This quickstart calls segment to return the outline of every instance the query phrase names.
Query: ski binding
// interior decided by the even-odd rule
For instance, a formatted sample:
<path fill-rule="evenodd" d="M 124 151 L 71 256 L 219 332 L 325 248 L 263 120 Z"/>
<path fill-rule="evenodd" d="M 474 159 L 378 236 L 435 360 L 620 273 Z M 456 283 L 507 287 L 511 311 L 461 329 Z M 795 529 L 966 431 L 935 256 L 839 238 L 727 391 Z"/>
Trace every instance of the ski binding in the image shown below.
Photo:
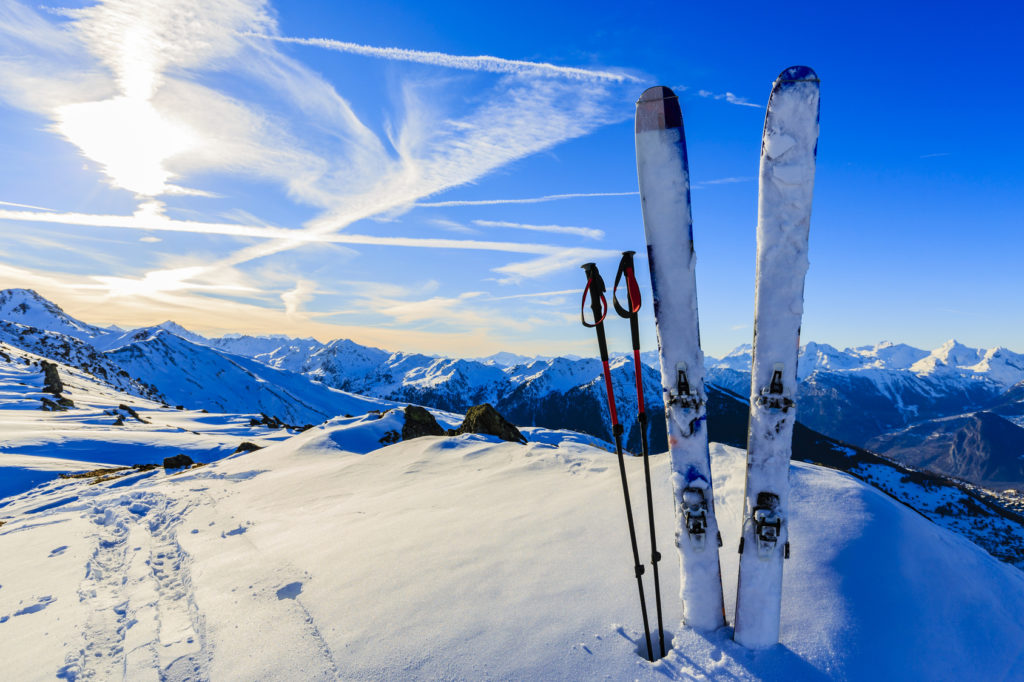
<path fill-rule="evenodd" d="M 788 392 L 783 385 L 782 377 L 784 366 L 782 363 L 776 363 L 773 368 L 772 376 L 770 381 L 769 386 L 762 388 L 759 395 L 756 400 L 757 405 L 771 409 L 776 409 L 784 412 L 795 405 Z"/>
<path fill-rule="evenodd" d="M 708 504 L 704 492 L 700 487 L 686 487 L 682 492 L 682 505 L 686 528 L 691 542 L 696 551 L 702 551 L 706 545 Z"/>
<path fill-rule="evenodd" d="M 765 559 L 771 556 L 778 542 L 781 530 L 782 518 L 778 513 L 779 498 L 777 494 L 766 492 L 758 492 L 757 503 L 752 512 L 752 517 L 754 525 L 754 534 L 759 558 Z"/>

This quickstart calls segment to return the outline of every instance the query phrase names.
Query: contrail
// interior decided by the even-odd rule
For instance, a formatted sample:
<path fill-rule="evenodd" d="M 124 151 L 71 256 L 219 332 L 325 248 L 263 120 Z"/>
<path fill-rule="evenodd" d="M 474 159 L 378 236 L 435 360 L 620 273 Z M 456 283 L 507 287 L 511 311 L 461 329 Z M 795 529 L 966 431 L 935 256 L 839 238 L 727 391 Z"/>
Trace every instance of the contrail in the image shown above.
<path fill-rule="evenodd" d="M 416 202 L 415 207 L 447 207 L 511 204 L 524 204 L 539 203 L 567 199 L 579 198 L 600 197 L 634 196 L 640 193 L 636 191 L 629 192 L 581 193 L 557 194 L 531 198 L 483 200 L 449 201 L 429 202 Z"/>
<path fill-rule="evenodd" d="M 397 61 L 405 61 L 466 70 L 514 74 L 529 73 L 545 76 L 552 76 L 591 81 L 598 80 L 618 82 L 641 82 L 638 78 L 621 73 L 560 66 L 548 63 L 513 60 L 490 56 L 461 56 L 432 51 L 423 51 L 391 47 L 378 47 L 322 38 L 297 38 L 248 33 L 249 36 L 280 42 L 320 47 L 336 51 Z"/>
<path fill-rule="evenodd" d="M 25 204 L 4 201 L 0 201 L 0 205 L 9 206 L 39 210 L 44 211 L 54 211 L 54 209 Z"/>
<path fill-rule="evenodd" d="M 604 237 L 604 232 L 600 230 L 592 228 L 554 225 L 534 225 L 503 221 L 475 220 L 472 222 L 478 226 L 489 227 L 500 227 L 544 232 L 558 234 L 569 234 L 599 240 Z"/>
<path fill-rule="evenodd" d="M 322 234 L 304 230 L 234 224 L 171 220 L 162 216 L 131 215 L 127 216 L 94 214 L 11 211 L 0 209 L 0 221 L 21 221 L 164 232 L 176 232 L 283 240 L 297 244 L 310 243 L 323 243 L 489 251 L 555 256 L 566 253 L 566 247 L 544 244 L 478 240 L 382 236 L 350 233 Z M 606 257 L 618 253 L 610 250 L 584 249 L 588 257 Z"/>

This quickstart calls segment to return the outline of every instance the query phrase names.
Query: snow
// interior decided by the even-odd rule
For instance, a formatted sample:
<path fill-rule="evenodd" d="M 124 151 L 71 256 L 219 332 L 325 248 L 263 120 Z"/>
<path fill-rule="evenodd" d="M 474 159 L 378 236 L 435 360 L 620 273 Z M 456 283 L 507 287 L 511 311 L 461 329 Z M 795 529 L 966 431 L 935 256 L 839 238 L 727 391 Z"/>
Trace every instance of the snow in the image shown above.
<path fill-rule="evenodd" d="M 757 654 L 732 642 L 730 628 L 704 633 L 680 626 L 679 576 L 668 553 L 662 569 L 665 615 L 674 649 L 653 665 L 636 654 L 642 634 L 614 454 L 576 442 L 513 444 L 482 436 L 427 437 L 363 452 L 387 416 L 377 419 L 337 420 L 261 450 L 174 475 L 151 476 L 125 488 L 61 481 L 0 507 L 0 650 L 7 679 L 271 679 L 728 679 L 1007 679 L 1024 653 L 1024 575 L 850 476 L 800 463 L 792 466 L 792 552 L 784 581 L 782 644 Z M 722 567 L 727 586 L 735 585 L 745 457 L 742 451 L 714 444 L 712 454 L 723 536 Z M 656 510 L 662 520 L 671 506 L 668 459 L 658 455 L 652 460 Z M 627 460 L 633 489 L 642 490 L 641 461 Z M 659 544 L 669 548 L 674 530 L 666 523 L 659 525 Z M 726 589 L 727 612 L 733 614 L 734 591 Z M 64 504 L 38 511 L 44 500 Z"/>
<path fill-rule="evenodd" d="M 40 483 L 54 479 L 59 473 L 138 464 L 161 464 L 164 458 L 184 452 L 197 462 L 208 462 L 229 455 L 243 442 L 265 445 L 292 435 L 286 430 L 249 425 L 252 414 L 211 413 L 191 410 L 181 410 L 120 392 L 73 367 L 56 363 L 64 388 L 62 395 L 73 400 L 75 406 L 64 412 L 40 411 L 43 379 L 38 366 L 40 356 L 4 345 L 3 350 L 12 361 L 0 360 L 0 484 L 0 498 L 22 492 Z M 386 409 L 394 403 L 354 397 L 350 400 L 346 406 L 361 415 L 371 409 Z M 132 408 L 143 421 L 136 420 L 122 405 Z M 124 425 L 114 424 L 119 415 Z"/>

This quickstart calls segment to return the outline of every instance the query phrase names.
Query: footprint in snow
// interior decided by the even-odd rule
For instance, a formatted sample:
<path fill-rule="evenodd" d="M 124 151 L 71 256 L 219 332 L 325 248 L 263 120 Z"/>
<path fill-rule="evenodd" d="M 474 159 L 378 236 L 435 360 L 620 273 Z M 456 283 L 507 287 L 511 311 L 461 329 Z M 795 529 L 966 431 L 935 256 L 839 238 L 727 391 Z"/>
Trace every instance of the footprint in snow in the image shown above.
<path fill-rule="evenodd" d="M 39 598 L 37 602 L 29 606 L 23 608 L 17 611 L 13 615 L 14 617 L 39 612 L 45 608 L 56 600 L 53 596 L 48 595 Z M 0 622 L 6 620 L 5 616 Z"/>
<path fill-rule="evenodd" d="M 222 531 L 221 536 L 223 538 L 230 536 L 235 536 L 243 534 L 248 530 L 240 524 L 237 528 L 227 531 Z"/>
<path fill-rule="evenodd" d="M 292 582 L 278 589 L 276 593 L 279 600 L 288 599 L 296 599 L 301 592 L 303 583 L 299 582 Z"/>

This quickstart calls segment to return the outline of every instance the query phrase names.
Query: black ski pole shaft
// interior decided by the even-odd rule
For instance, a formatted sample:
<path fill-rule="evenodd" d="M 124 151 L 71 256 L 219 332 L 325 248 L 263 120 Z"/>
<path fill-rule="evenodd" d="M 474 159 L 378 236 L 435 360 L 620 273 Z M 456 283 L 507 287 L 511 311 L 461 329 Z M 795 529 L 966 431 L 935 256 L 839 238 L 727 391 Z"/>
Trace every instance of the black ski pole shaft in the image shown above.
<path fill-rule="evenodd" d="M 582 266 L 587 276 L 587 285 L 584 291 L 581 309 L 581 316 L 584 326 L 596 328 L 602 363 L 610 416 L 612 424 L 626 511 L 627 520 L 634 562 L 634 568 L 638 589 L 646 642 L 650 661 L 654 661 L 649 624 L 642 578 L 644 567 L 640 560 L 624 461 L 622 442 L 623 427 L 618 421 L 609 366 L 609 359 L 603 323 L 607 310 L 607 304 L 604 294 L 606 288 L 595 263 L 588 263 Z M 586 322 L 584 314 L 588 292 L 591 298 L 591 307 L 594 317 L 594 324 Z"/>
<path fill-rule="evenodd" d="M 658 562 L 662 558 L 657 548 L 652 489 L 650 474 L 647 426 L 648 422 L 645 406 L 641 365 L 638 314 L 641 304 L 639 288 L 636 280 L 633 259 L 635 252 L 626 250 L 622 256 L 613 289 L 613 304 L 618 314 L 629 319 L 630 323 L 638 410 L 638 422 L 641 434 L 641 444 L 644 468 L 651 549 L 651 561 L 653 572 L 660 649 L 661 657 L 665 656 L 664 634 Z M 620 305 L 615 295 L 620 279 L 624 274 L 626 278 L 627 305 L 625 309 Z"/>

